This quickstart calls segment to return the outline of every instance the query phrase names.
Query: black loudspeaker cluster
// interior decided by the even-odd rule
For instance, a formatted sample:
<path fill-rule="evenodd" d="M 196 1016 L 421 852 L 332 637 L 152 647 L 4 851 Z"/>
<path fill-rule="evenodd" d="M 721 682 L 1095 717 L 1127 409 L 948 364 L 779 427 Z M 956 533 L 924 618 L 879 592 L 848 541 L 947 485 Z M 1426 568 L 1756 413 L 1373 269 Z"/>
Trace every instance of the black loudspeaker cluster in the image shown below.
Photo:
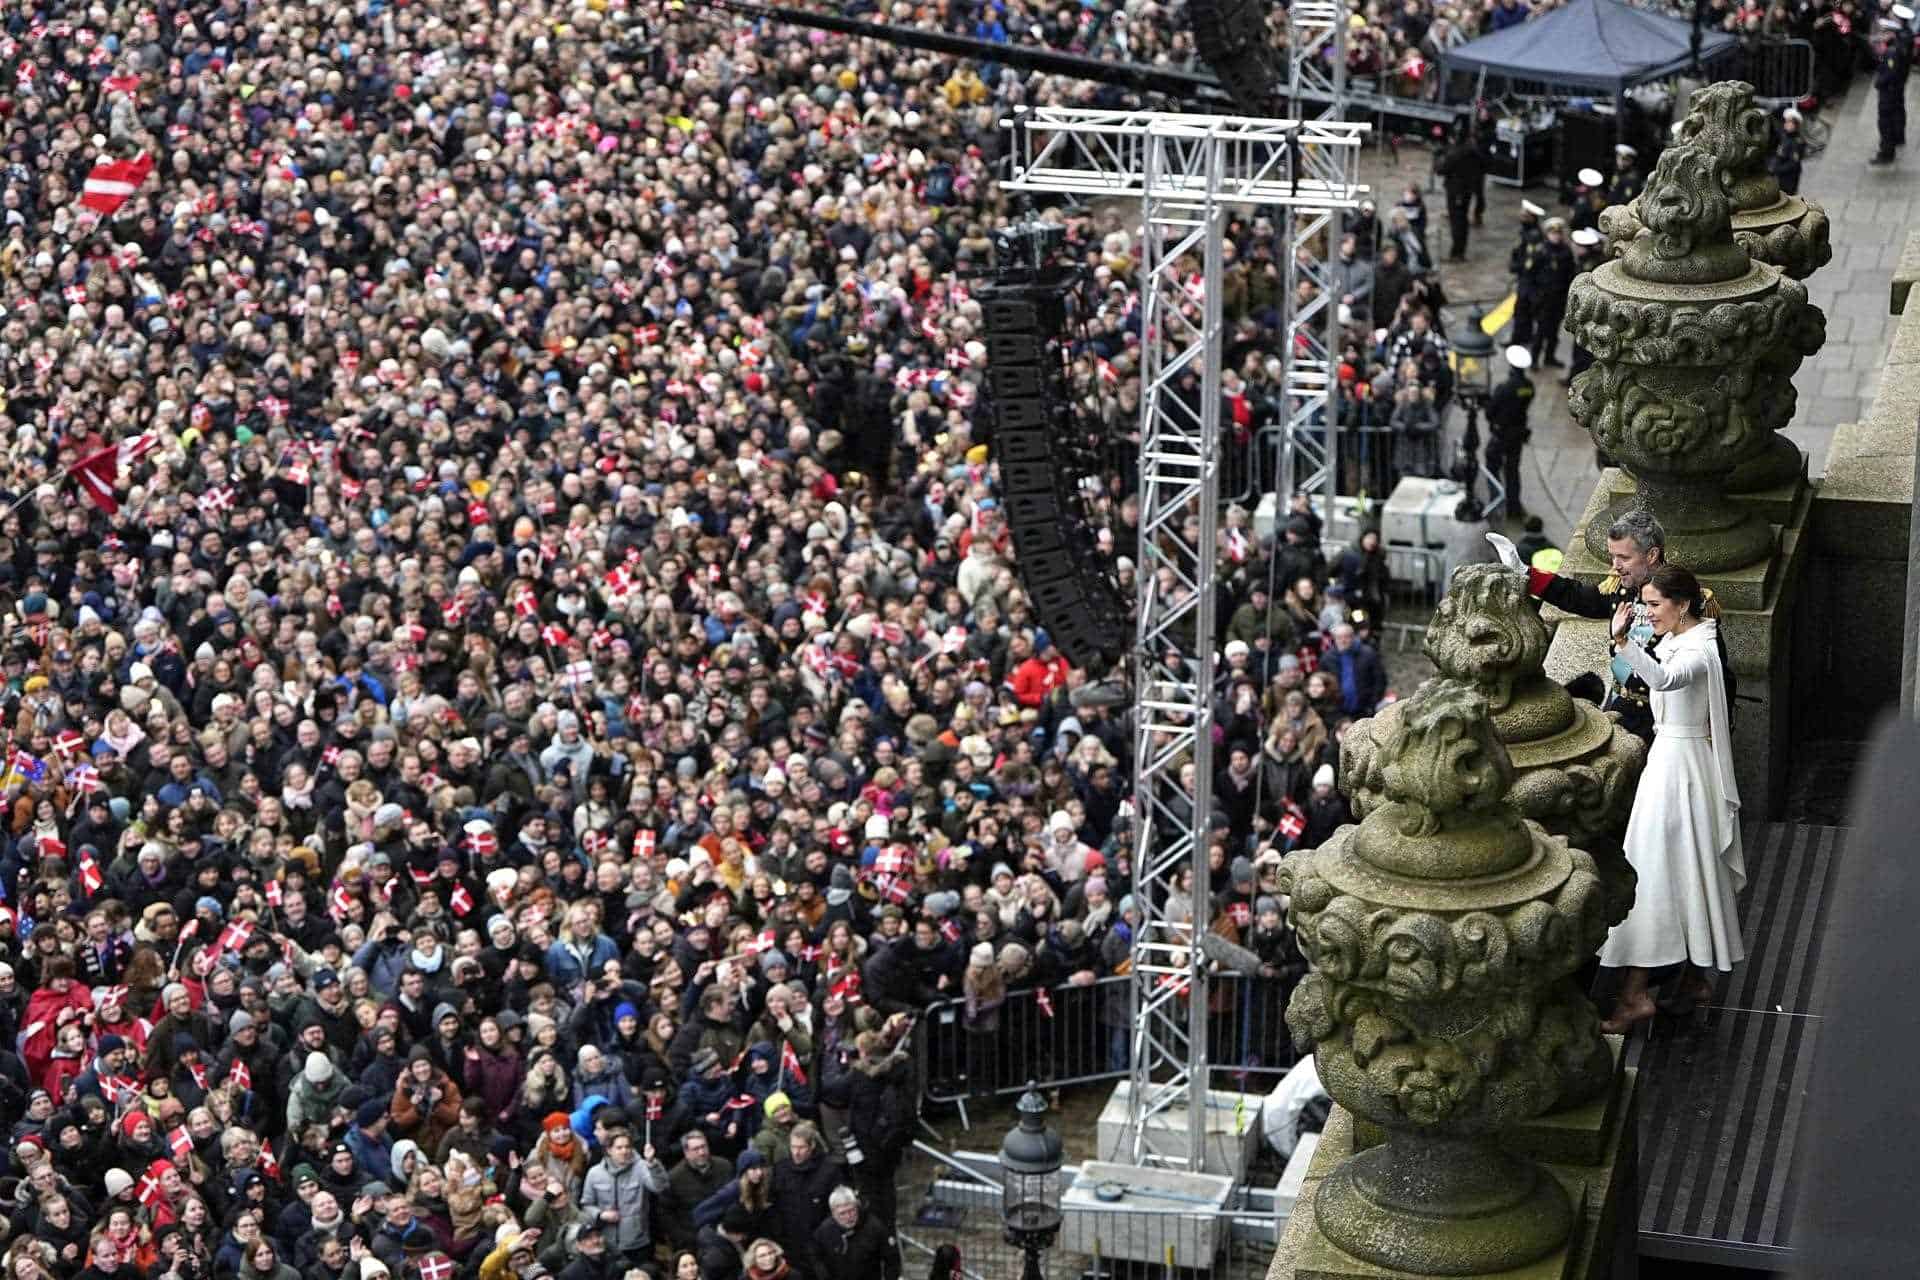
<path fill-rule="evenodd" d="M 1097 551 L 1095 533 L 1077 486 L 1082 478 L 1068 456 L 1073 412 L 1067 388 L 1061 339 L 1066 330 L 1071 278 L 1042 279 L 1035 282 L 989 284 L 975 293 L 982 306 L 993 417 L 991 452 L 998 466 L 1002 495 L 1017 554 L 1019 576 L 1040 621 L 1069 663 L 1100 672 L 1116 663 L 1132 645 L 1128 608 Z"/>
<path fill-rule="evenodd" d="M 1189 0 L 1189 23 L 1200 58 L 1210 67 L 1242 111 L 1250 116 L 1282 115 L 1285 73 L 1268 31 L 1267 20 L 1269 6 L 1266 0 Z"/>

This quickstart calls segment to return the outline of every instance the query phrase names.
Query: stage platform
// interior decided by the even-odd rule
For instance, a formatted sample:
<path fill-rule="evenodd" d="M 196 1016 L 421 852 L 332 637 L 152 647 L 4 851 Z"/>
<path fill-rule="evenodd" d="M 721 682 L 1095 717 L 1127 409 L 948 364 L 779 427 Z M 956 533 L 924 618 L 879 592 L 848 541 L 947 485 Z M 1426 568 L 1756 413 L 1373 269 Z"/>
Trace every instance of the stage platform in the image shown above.
<path fill-rule="evenodd" d="M 1834 827 L 1764 824 L 1747 827 L 1744 841 L 1749 880 L 1740 897 L 1747 962 L 1720 980 L 1713 1005 L 1685 1022 L 1663 1016 L 1629 1044 L 1628 1061 L 1641 1070 L 1641 1191 L 1639 1250 L 1642 1256 L 1782 1271 L 1794 1260 L 1792 1235 L 1797 1179 L 1793 1155 L 1820 1030 L 1823 988 L 1820 960 L 1832 887 L 1843 848 L 1844 831 Z"/>

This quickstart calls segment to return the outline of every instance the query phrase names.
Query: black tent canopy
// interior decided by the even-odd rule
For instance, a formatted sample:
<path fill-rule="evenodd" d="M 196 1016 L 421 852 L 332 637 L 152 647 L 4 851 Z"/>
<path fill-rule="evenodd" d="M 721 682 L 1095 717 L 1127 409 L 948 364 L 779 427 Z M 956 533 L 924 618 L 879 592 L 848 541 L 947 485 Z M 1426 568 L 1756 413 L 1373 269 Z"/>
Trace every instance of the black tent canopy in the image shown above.
<path fill-rule="evenodd" d="M 1563 8 L 1459 46 L 1445 54 L 1447 71 L 1475 73 L 1543 83 L 1557 90 L 1583 90 L 1615 96 L 1634 86 L 1684 71 L 1692 62 L 1691 23 L 1612 0 L 1574 0 Z M 1699 57 L 1704 62 L 1732 48 L 1736 38 L 1724 32 L 1703 32 Z"/>

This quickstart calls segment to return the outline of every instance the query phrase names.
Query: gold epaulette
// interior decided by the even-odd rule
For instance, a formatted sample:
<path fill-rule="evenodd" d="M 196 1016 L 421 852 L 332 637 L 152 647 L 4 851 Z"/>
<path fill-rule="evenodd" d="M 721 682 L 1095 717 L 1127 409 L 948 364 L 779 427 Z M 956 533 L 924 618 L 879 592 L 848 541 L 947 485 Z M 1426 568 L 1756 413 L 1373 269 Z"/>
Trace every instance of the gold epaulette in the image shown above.
<path fill-rule="evenodd" d="M 1611 595 L 1617 592 L 1620 586 L 1618 575 L 1611 574 L 1601 580 L 1598 589 L 1604 595 Z"/>

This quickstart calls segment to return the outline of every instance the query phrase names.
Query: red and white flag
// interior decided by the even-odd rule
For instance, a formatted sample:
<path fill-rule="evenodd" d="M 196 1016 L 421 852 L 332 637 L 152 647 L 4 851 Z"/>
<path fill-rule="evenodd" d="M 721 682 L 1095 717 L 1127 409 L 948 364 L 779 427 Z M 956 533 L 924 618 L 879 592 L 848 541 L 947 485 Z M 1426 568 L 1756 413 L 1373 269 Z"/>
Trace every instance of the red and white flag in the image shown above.
<path fill-rule="evenodd" d="M 790 1042 L 783 1041 L 781 1046 L 780 1063 L 782 1076 L 791 1076 L 799 1085 L 807 1085 L 808 1079 Z"/>
<path fill-rule="evenodd" d="M 343 884 L 335 882 L 330 891 L 328 905 L 329 914 L 337 921 L 344 920 L 350 910 L 353 899 Z"/>
<path fill-rule="evenodd" d="M 79 872 L 81 885 L 84 895 L 90 898 L 104 886 L 104 878 L 92 854 L 83 850 L 79 859 Z"/>
<path fill-rule="evenodd" d="M 104 217 L 113 215 L 135 192 L 154 170 L 154 159 L 142 152 L 132 160 L 110 161 L 95 166 L 86 178 L 80 203 Z"/>
<path fill-rule="evenodd" d="M 167 1133 L 168 1146 L 174 1158 L 184 1160 L 192 1154 L 193 1148 L 191 1135 L 184 1126 L 177 1126 Z"/>
<path fill-rule="evenodd" d="M 426 1254 L 419 1260 L 418 1267 L 420 1280 L 451 1280 L 455 1269 L 453 1261 L 445 1253 L 434 1251 Z"/>
<path fill-rule="evenodd" d="M 465 885 L 457 884 L 450 895 L 449 904 L 450 908 L 456 916 L 463 917 L 470 913 L 475 906 L 471 895 Z"/>
<path fill-rule="evenodd" d="M 1041 1013 L 1046 1017 L 1050 1019 L 1056 1016 L 1049 991 L 1044 988 L 1036 988 L 1035 993 L 1035 1002 Z"/>
<path fill-rule="evenodd" d="M 650 860 L 654 854 L 656 843 L 656 833 L 650 829 L 642 828 L 636 832 L 633 841 L 633 854 L 636 859 Z"/>
<path fill-rule="evenodd" d="M 146 1174 L 139 1181 L 137 1195 L 140 1204 L 144 1206 L 150 1206 L 162 1199 L 162 1189 L 159 1179 L 151 1174 Z"/>
<path fill-rule="evenodd" d="M 231 1066 L 228 1077 L 243 1090 L 251 1090 L 252 1086 L 250 1070 L 245 1060 L 236 1057 Z"/>
<path fill-rule="evenodd" d="M 243 918 L 234 920 L 223 930 L 216 943 L 215 949 L 217 953 L 243 950 L 252 936 L 254 926 L 251 921 Z"/>
<path fill-rule="evenodd" d="M 146 432 L 100 450 L 75 463 L 70 473 L 90 499 L 107 515 L 117 514 L 119 507 L 116 491 L 119 472 L 150 452 L 159 444 L 158 438 L 151 432 Z"/>
<path fill-rule="evenodd" d="M 264 896 L 270 907 L 277 909 L 281 907 L 283 902 L 283 890 L 281 882 L 276 879 L 270 879 L 265 882 L 264 889 Z"/>

